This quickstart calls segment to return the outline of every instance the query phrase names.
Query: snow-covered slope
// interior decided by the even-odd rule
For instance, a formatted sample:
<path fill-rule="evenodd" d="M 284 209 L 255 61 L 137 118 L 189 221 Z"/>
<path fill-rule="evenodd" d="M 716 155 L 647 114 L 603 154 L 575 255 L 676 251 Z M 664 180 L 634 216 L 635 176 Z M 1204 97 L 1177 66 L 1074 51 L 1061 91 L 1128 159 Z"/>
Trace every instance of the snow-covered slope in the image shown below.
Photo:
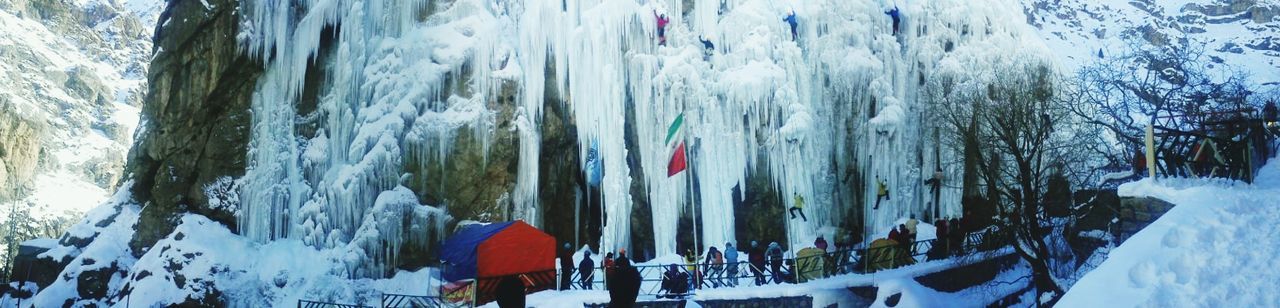
<path fill-rule="evenodd" d="M 1280 224 L 1280 162 L 1273 160 L 1260 171 L 1258 179 L 1252 185 L 1221 180 L 1149 179 L 1123 185 L 1118 189 L 1121 196 L 1154 197 L 1176 204 L 1171 211 L 1112 250 L 1104 262 L 1077 282 L 1057 304 L 1062 307 L 1272 307 L 1280 304 L 1280 295 L 1275 292 L 1275 286 L 1280 285 L 1280 254 L 1274 245 L 1280 237 L 1280 229 L 1273 227 Z"/>
<path fill-rule="evenodd" d="M 1280 85 L 1280 46 L 1280 0 L 1209 0 L 1199 1 L 1177 0 L 1101 1 L 1081 0 L 1022 0 L 1027 16 L 1027 22 L 1036 27 L 1046 42 L 1066 68 L 1075 69 L 1088 64 L 1098 58 L 1100 51 L 1103 56 L 1122 53 L 1128 48 L 1128 40 L 1157 46 L 1175 44 L 1177 40 L 1188 39 L 1195 46 L 1204 48 L 1206 60 L 1224 64 L 1251 74 L 1256 84 Z"/>
<path fill-rule="evenodd" d="M 75 220 L 85 211 L 103 202 L 121 177 L 125 155 L 131 145 L 145 88 L 147 65 L 150 59 L 152 28 L 163 0 L 135 0 L 127 1 L 6 1 L 0 5 L 0 104 L 38 126 L 34 174 L 29 179 L 0 184 L 0 190 L 18 198 L 16 205 L 38 220 L 48 216 L 64 216 Z M 6 205 L 0 219 L 6 219 L 13 207 Z"/>

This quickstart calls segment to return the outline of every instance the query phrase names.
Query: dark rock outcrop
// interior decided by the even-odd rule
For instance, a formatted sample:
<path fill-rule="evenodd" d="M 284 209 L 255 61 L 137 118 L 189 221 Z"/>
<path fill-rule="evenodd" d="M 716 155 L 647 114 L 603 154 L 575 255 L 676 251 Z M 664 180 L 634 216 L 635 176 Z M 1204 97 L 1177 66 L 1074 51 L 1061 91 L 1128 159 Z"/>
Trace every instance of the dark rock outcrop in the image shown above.
<path fill-rule="evenodd" d="M 162 16 L 155 40 L 156 53 L 148 74 L 149 88 L 142 114 L 145 123 L 130 155 L 126 172 L 135 182 L 133 193 L 137 201 L 145 205 L 134 238 L 130 244 L 135 254 L 143 254 L 150 245 L 171 232 L 176 215 L 183 212 L 200 213 L 234 228 L 235 220 L 233 215 L 222 210 L 210 209 L 202 188 L 220 177 L 243 175 L 245 167 L 245 156 L 249 133 L 251 96 L 262 66 L 238 50 L 236 38 L 239 22 L 235 0 L 214 0 L 209 7 L 194 1 L 172 1 Z M 168 23 L 169 19 L 185 21 Z"/>

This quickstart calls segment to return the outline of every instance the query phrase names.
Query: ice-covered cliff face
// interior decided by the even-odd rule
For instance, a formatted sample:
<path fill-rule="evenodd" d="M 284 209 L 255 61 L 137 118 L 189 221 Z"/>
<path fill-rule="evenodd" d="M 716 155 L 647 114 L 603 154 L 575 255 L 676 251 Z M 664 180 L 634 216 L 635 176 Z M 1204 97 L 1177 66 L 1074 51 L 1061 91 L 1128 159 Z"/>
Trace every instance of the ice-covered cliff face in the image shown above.
<path fill-rule="evenodd" d="M 8 221 L 16 209 L 20 222 L 18 242 L 34 236 L 51 237 L 65 231 L 66 223 L 56 221 L 75 221 L 86 211 L 104 201 L 121 177 L 127 151 L 132 141 L 144 90 L 147 64 L 150 60 L 152 31 L 161 0 L 124 1 L 0 1 L 0 221 Z M 47 222 L 55 226 L 46 231 L 32 231 Z"/>
<path fill-rule="evenodd" d="M 1280 2 L 1265 0 L 1216 0 L 1204 1 L 1158 0 L 1133 1 L 1023 0 L 1027 22 L 1035 27 L 1064 65 L 1070 69 L 1086 65 L 1098 58 L 1100 52 L 1104 56 L 1126 52 L 1128 39 L 1155 46 L 1176 45 L 1177 40 L 1190 39 L 1192 46 L 1203 47 L 1206 60 L 1252 74 L 1254 84 L 1280 86 L 1280 52 Z"/>
<path fill-rule="evenodd" d="M 238 222 L 242 234 L 260 241 L 295 237 L 317 245 L 341 245 L 352 239 L 378 194 L 404 184 L 410 178 L 449 177 L 406 170 L 406 162 L 446 151 L 450 138 L 465 129 L 482 136 L 491 133 L 496 118 L 485 104 L 505 82 L 520 86 L 515 122 L 520 144 L 516 185 L 511 194 L 512 218 L 543 224 L 537 179 L 545 89 L 553 89 L 564 102 L 577 129 L 580 157 L 595 143 L 605 171 L 600 185 L 606 225 L 599 244 L 609 250 L 631 247 L 632 181 L 643 181 L 652 212 L 655 254 L 675 253 L 676 225 L 692 193 L 699 206 L 701 247 L 736 240 L 732 191 L 743 185 L 750 169 L 767 158 L 766 173 L 787 204 L 803 197 L 809 221 L 787 220 L 788 237 L 805 240 L 852 220 L 865 221 L 867 230 L 879 230 L 905 215 L 959 215 L 958 183 L 945 185 L 938 211 L 924 197 L 922 169 L 958 173 L 952 154 L 933 151 L 931 125 L 922 123 L 930 109 L 920 98 L 920 88 L 938 71 L 981 77 L 993 67 L 1017 61 L 1043 61 L 1044 48 L 1020 12 L 1003 9 L 1014 4 L 1000 1 L 901 3 L 901 33 L 894 37 L 887 12 L 893 4 L 839 1 L 758 1 L 698 2 L 689 8 L 683 2 L 577 1 L 472 1 L 435 3 L 428 1 L 324 1 L 302 4 L 264 2 L 246 7 L 241 41 L 251 54 L 269 64 L 253 100 L 254 113 L 248 173 L 239 182 Z M 313 113 L 302 112 L 301 97 L 311 62 L 330 69 Z M 693 176 L 666 176 L 674 145 L 686 142 Z M 666 47 L 657 45 L 654 11 L 671 16 Z M 875 199 L 875 179 L 883 179 L 892 197 L 877 210 L 866 209 Z M 685 120 L 678 141 L 665 141 L 670 123 L 682 113 Z M 793 42 L 784 18 L 793 9 L 799 17 L 799 40 Z M 312 137 L 297 134 L 299 119 L 322 122 Z M 717 45 L 713 55 L 704 59 L 700 35 Z M 636 131 L 634 147 L 627 142 L 627 129 Z M 334 36 L 331 49 L 323 48 L 326 35 Z M 471 76 L 457 85 L 459 75 Z"/>

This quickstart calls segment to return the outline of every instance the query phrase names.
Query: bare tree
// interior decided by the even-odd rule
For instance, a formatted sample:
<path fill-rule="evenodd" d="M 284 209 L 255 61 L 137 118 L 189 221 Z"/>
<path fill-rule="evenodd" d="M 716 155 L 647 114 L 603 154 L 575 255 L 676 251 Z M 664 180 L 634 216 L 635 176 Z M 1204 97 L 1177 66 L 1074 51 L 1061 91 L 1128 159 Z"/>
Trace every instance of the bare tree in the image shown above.
<path fill-rule="evenodd" d="M 987 145 L 1005 159 L 1003 171 L 996 180 L 991 178 L 1009 209 L 1010 227 L 1015 234 L 1015 250 L 1032 268 L 1032 280 L 1040 293 L 1038 297 L 1042 303 L 1051 304 L 1063 293 L 1048 264 L 1050 252 L 1045 240 L 1048 232 L 1041 220 L 1045 207 L 1045 192 L 1050 175 L 1064 164 L 1060 155 L 1067 151 L 1068 141 L 1055 132 L 1057 121 L 1068 116 L 1067 111 L 1058 104 L 1054 74 L 1047 66 L 1013 68 L 1007 71 L 999 82 L 989 85 L 985 101 L 980 99 L 976 113 Z"/>
<path fill-rule="evenodd" d="M 1097 173 L 1089 166 L 1098 162 L 1095 153 L 1079 150 L 1083 144 L 1080 137 L 1082 119 L 1074 115 L 1068 105 L 1076 99 L 1076 93 L 1066 91 L 1065 81 L 1046 64 L 1035 61 L 1021 64 L 1012 64 L 995 70 L 995 80 L 973 80 L 955 76 L 939 76 L 927 87 L 925 96 L 933 105 L 933 122 L 954 135 L 943 142 L 958 153 L 962 153 L 966 164 L 966 177 L 985 186 L 986 199 L 996 204 L 997 213 L 1015 237 L 1015 250 L 1032 268 L 1032 279 L 1044 304 L 1053 304 L 1064 292 L 1049 263 L 1054 248 L 1045 243 L 1052 230 L 1047 222 L 1047 191 L 1050 178 L 1057 177 L 1078 181 Z M 982 194 L 975 186 L 972 193 Z"/>
<path fill-rule="evenodd" d="M 1078 71 L 1078 104 L 1068 105 L 1072 112 L 1090 124 L 1102 127 L 1111 132 L 1121 148 L 1115 146 L 1090 149 L 1108 157 L 1115 166 L 1128 166 L 1127 161 L 1142 142 L 1143 130 L 1147 124 L 1187 130 L 1195 129 L 1196 125 L 1215 112 L 1240 109 L 1247 106 L 1248 96 L 1252 94 L 1246 74 L 1233 70 L 1217 59 L 1205 56 L 1203 48 L 1190 40 L 1183 38 L 1164 46 L 1151 46 L 1140 40 L 1131 40 L 1126 50 L 1106 58 L 1100 59 Z"/>

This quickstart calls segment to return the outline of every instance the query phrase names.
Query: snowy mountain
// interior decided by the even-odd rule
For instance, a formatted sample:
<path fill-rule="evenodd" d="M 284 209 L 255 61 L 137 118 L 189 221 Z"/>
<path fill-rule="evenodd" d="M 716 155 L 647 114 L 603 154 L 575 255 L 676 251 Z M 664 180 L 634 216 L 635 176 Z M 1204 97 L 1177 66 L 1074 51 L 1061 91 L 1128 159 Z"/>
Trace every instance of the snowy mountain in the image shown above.
<path fill-rule="evenodd" d="M 1125 52 L 1131 42 L 1160 46 L 1176 45 L 1178 40 L 1187 40 L 1204 50 L 1206 60 L 1251 74 L 1255 83 L 1261 85 L 1280 86 L 1280 37 L 1280 1 L 1268 0 L 1220 0 L 1198 1 L 1174 0 L 1107 1 L 1067 0 L 1023 0 L 1027 22 L 1037 28 L 1046 43 L 1066 68 L 1073 69 L 1086 65 L 1100 57 Z"/>
<path fill-rule="evenodd" d="M 145 91 L 147 65 L 150 61 L 152 28 L 162 0 L 120 2 L 119 1 L 0 1 L 0 71 L 0 118 L 6 119 L 0 125 L 0 179 L 0 221 L 16 217 L 33 229 L 45 224 L 56 225 L 49 229 L 53 234 L 24 234 L 15 239 L 20 241 L 34 236 L 55 237 L 87 210 L 102 203 L 116 187 L 124 168 L 126 154 L 131 145 Z"/>

